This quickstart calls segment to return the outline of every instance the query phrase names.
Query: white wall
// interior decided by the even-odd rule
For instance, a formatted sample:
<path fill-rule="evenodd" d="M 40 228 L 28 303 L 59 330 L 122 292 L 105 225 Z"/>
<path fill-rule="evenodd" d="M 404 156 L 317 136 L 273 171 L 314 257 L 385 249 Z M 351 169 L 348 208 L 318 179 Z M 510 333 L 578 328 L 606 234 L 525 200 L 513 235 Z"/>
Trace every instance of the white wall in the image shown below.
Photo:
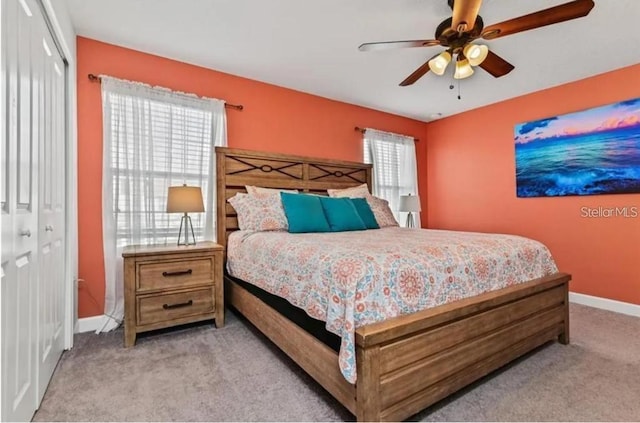
<path fill-rule="evenodd" d="M 66 265 L 67 273 L 67 318 L 65 334 L 65 349 L 73 347 L 73 335 L 77 319 L 77 291 L 76 282 L 78 274 L 77 243 L 77 102 L 76 89 L 77 85 L 76 64 L 76 33 L 71 21 L 66 0 L 40 0 L 51 23 L 56 37 L 61 46 L 64 56 L 68 63 L 67 75 L 68 99 L 69 114 L 68 119 L 67 162 L 67 224 L 67 261 Z"/>

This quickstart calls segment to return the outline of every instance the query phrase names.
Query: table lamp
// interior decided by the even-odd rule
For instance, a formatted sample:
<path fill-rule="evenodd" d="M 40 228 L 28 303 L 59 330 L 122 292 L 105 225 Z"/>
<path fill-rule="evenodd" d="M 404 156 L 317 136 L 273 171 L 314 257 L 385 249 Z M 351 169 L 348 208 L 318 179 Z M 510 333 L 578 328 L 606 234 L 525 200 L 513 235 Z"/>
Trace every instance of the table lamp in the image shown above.
<path fill-rule="evenodd" d="M 189 212 L 204 212 L 204 207 L 202 193 L 200 187 L 185 185 L 181 186 L 172 186 L 168 188 L 167 206 L 166 213 L 184 213 L 181 219 L 180 229 L 178 239 L 178 245 L 194 245 L 196 242 L 191 219 L 188 215 Z M 183 226 L 184 228 L 184 242 L 181 241 Z M 193 238 L 189 241 L 189 230 L 190 230 Z"/>
<path fill-rule="evenodd" d="M 411 194 L 407 195 L 403 195 L 400 197 L 399 212 L 408 212 L 406 223 L 406 227 L 411 228 L 415 227 L 413 212 L 421 212 L 420 200 L 418 195 L 413 196 Z"/>

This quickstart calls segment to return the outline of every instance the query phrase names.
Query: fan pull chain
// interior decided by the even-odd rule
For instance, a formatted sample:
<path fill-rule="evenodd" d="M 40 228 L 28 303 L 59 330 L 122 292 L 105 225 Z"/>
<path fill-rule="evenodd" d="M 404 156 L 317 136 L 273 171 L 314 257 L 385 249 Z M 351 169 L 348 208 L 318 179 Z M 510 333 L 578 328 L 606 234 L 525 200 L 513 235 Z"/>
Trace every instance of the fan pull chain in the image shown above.
<path fill-rule="evenodd" d="M 458 94 L 457 96 L 458 100 L 461 100 L 461 93 L 460 84 L 460 80 L 457 80 Z M 452 80 L 452 82 L 449 87 L 450 90 L 453 90 L 455 87 L 454 82 L 455 84 L 456 80 Z"/>

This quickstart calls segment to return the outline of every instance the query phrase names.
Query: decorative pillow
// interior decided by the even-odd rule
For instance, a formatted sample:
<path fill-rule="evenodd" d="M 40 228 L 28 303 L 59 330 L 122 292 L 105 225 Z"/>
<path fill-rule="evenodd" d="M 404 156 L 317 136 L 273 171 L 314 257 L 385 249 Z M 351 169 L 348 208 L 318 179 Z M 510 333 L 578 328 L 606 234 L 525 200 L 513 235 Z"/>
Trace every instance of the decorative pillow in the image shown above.
<path fill-rule="evenodd" d="M 253 195 L 262 195 L 279 194 L 280 192 L 297 193 L 299 192 L 297 190 L 293 190 L 277 189 L 254 186 L 247 185 L 246 188 L 248 194 Z"/>
<path fill-rule="evenodd" d="M 260 231 L 271 231 L 288 230 L 288 224 L 280 198 L 278 193 L 267 195 L 254 196 L 242 193 L 239 193 L 227 200 L 237 212 L 239 230 Z"/>
<path fill-rule="evenodd" d="M 377 197 L 371 196 L 366 199 L 371 208 L 377 222 L 380 227 L 399 226 L 398 222 L 396 221 L 390 208 L 388 201 Z"/>
<path fill-rule="evenodd" d="M 360 230 L 366 230 L 367 227 L 359 215 L 353 203 L 350 198 L 342 198 L 320 197 L 320 201 L 326 218 L 332 232 Z"/>
<path fill-rule="evenodd" d="M 284 210 L 288 223 L 290 233 L 327 232 L 332 231 L 325 216 L 323 208 L 319 196 L 303 194 L 294 194 L 282 192 L 280 194 Z"/>
<path fill-rule="evenodd" d="M 328 189 L 327 192 L 330 197 L 338 197 L 361 198 L 369 198 L 372 196 L 366 183 L 361 185 L 344 189 Z"/>
<path fill-rule="evenodd" d="M 374 214 L 369 204 L 365 198 L 350 198 L 349 200 L 351 201 L 367 229 L 379 229 L 380 227 L 377 222 Z"/>

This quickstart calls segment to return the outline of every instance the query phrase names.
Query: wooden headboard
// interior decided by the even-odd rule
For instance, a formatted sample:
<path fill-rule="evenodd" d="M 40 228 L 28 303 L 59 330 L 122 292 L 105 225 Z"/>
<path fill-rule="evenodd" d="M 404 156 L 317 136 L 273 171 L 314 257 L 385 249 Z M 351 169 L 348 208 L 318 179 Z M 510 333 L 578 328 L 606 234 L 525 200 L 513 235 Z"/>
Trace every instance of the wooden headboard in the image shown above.
<path fill-rule="evenodd" d="M 326 190 L 352 187 L 366 183 L 371 191 L 371 175 L 372 165 L 354 162 L 325 159 L 216 147 L 217 209 L 217 242 L 227 247 L 227 234 L 239 229 L 236 212 L 227 200 L 239 192 L 246 192 L 245 185 L 252 185 L 271 188 L 294 189 L 307 193 L 326 194 Z"/>

